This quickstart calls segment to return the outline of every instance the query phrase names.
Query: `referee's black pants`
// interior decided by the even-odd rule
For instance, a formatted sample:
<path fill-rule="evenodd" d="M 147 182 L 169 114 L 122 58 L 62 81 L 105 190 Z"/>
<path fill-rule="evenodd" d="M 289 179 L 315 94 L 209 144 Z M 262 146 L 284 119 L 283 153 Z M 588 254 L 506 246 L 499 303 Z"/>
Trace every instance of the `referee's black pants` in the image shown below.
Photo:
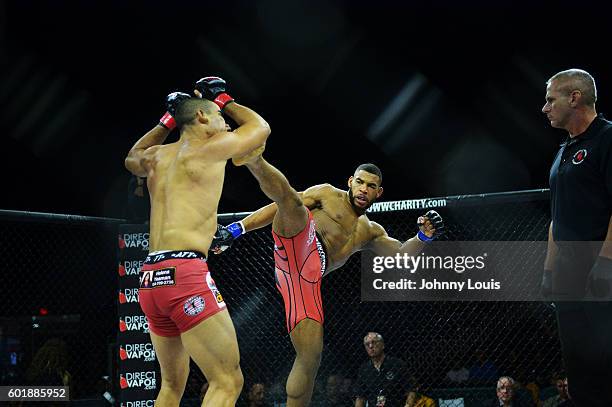
<path fill-rule="evenodd" d="M 558 324 L 563 356 L 568 377 L 569 391 L 575 405 L 581 407 L 612 407 L 612 302 L 591 302 L 584 301 L 580 302 L 556 302 Z"/>

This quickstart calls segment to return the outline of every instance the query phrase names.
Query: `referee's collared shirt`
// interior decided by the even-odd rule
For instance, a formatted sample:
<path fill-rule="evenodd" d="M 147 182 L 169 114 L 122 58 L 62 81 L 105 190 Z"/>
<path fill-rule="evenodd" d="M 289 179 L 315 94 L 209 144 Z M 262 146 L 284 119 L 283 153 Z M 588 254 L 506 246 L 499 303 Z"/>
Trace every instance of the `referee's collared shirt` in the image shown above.
<path fill-rule="evenodd" d="M 612 123 L 599 114 L 583 134 L 569 139 L 561 145 L 550 171 L 551 209 L 553 224 L 553 237 L 555 241 L 601 241 L 605 240 L 612 211 Z"/>

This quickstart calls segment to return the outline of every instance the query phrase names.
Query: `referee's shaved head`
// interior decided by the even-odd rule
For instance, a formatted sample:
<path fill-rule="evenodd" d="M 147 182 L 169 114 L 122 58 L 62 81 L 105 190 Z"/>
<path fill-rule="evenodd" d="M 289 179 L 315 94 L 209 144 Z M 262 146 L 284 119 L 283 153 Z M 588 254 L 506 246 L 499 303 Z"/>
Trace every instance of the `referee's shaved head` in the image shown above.
<path fill-rule="evenodd" d="M 588 72 L 580 69 L 571 69 L 562 71 L 554 75 L 547 81 L 547 85 L 553 84 L 560 93 L 568 95 L 577 89 L 582 94 L 581 103 L 590 106 L 594 106 L 597 100 L 597 91 L 594 79 Z"/>

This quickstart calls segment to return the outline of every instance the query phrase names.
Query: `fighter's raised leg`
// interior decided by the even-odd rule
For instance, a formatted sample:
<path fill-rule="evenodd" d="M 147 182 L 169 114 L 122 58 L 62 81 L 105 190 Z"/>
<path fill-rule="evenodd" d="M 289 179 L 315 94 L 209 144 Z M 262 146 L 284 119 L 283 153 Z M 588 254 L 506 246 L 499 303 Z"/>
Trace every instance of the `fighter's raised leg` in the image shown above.
<path fill-rule="evenodd" d="M 277 211 L 272 224 L 273 231 L 279 235 L 285 237 L 291 237 L 302 231 L 306 226 L 308 218 L 308 212 L 297 192 L 289 183 L 286 177 L 276 168 L 270 164 L 260 155 L 245 164 L 249 170 L 257 180 L 262 191 L 272 200 L 277 204 Z"/>
<path fill-rule="evenodd" d="M 306 406 L 310 403 L 316 376 L 320 363 L 323 340 L 323 313 L 320 295 L 320 281 L 324 272 L 316 242 L 315 223 L 303 202 L 300 196 L 281 172 L 265 160 L 261 155 L 264 146 L 262 145 L 234 161 L 234 165 L 245 165 L 259 183 L 261 189 L 275 204 L 272 226 L 275 243 L 275 269 L 277 281 L 277 287 L 283 296 L 286 310 L 299 308 L 301 312 L 293 312 L 287 320 L 292 342 L 296 351 L 296 358 L 287 382 L 287 407 Z M 213 101 L 225 92 L 225 83 L 216 78 L 198 82 L 198 89 L 203 96 Z M 231 233 L 232 238 L 236 238 L 245 231 L 239 223 L 233 223 L 225 229 L 218 230 L 219 237 Z M 289 292 L 296 292 L 299 286 L 299 296 L 290 296 Z"/>
<path fill-rule="evenodd" d="M 323 344 L 323 327 L 321 323 L 312 319 L 307 318 L 299 320 L 290 334 L 293 345 L 296 352 L 296 357 L 286 384 L 287 398 L 287 407 L 299 407 L 308 406 L 312 396 L 315 380 L 320 363 Z M 293 237 L 303 233 L 308 226 L 309 213 L 297 192 L 293 189 L 284 175 L 277 169 L 260 156 L 259 156 L 245 164 L 259 183 L 261 189 L 268 197 L 276 202 L 278 208 L 272 223 L 272 228 L 275 234 L 284 237 Z M 302 279 L 301 271 L 296 270 L 291 273 L 291 266 L 284 273 L 290 279 Z M 320 265 L 313 272 L 318 275 L 315 280 L 319 280 L 322 276 Z M 317 291 L 320 290 L 320 285 L 313 281 L 309 286 L 317 287 Z M 310 278 L 308 270 L 302 270 Z M 279 264 L 277 263 L 277 275 L 279 272 Z"/>

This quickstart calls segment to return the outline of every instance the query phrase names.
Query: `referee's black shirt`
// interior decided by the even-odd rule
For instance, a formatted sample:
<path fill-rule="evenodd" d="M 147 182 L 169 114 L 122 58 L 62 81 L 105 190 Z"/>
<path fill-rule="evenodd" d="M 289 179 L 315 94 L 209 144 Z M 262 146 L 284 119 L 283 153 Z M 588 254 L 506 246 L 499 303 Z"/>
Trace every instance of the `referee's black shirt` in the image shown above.
<path fill-rule="evenodd" d="M 558 241 L 601 241 L 605 240 L 612 211 L 612 123 L 599 114 L 583 134 L 568 139 L 562 145 L 555 159 L 550 171 L 551 209 L 553 225 L 553 240 Z"/>

